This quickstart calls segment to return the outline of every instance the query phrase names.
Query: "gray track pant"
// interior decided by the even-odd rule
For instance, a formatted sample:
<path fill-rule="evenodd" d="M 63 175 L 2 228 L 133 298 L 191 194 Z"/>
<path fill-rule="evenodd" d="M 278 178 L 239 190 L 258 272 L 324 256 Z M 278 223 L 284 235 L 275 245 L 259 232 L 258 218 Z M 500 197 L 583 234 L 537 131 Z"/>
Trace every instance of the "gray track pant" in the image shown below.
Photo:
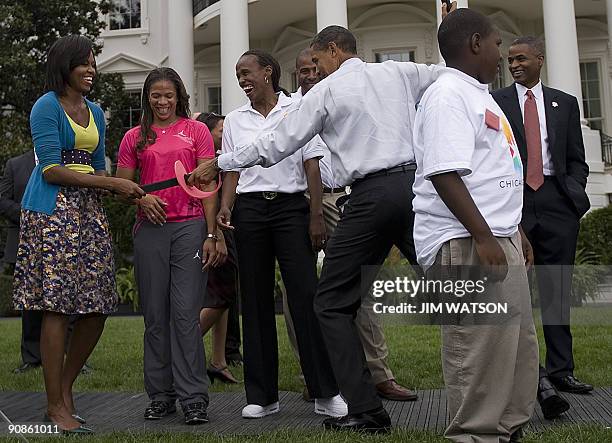
<path fill-rule="evenodd" d="M 156 226 L 146 221 L 141 224 L 134 235 L 135 269 L 145 324 L 144 343 L 144 382 L 146 391 L 151 401 L 173 401 L 178 397 L 182 406 L 196 402 L 208 402 L 208 381 L 205 370 L 205 356 L 199 320 L 199 315 L 206 286 L 207 273 L 202 272 L 201 252 L 206 226 L 204 219 L 167 223 L 163 226 Z"/>

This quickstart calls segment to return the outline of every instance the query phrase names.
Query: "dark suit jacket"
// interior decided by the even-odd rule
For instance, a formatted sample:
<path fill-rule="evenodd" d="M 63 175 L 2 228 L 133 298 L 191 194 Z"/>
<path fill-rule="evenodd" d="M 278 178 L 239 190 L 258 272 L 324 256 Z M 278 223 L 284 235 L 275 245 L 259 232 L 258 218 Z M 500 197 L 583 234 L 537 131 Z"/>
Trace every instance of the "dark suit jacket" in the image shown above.
<path fill-rule="evenodd" d="M 5 247 L 3 261 L 7 263 L 15 263 L 19 238 L 19 226 L 21 207 L 21 201 L 30 176 L 35 164 L 33 148 L 19 156 L 9 159 L 6 163 L 4 171 L 4 175 L 0 180 L 0 214 L 6 221 L 8 225 L 7 230 L 7 239 Z"/>
<path fill-rule="evenodd" d="M 589 168 L 585 161 L 585 155 L 578 103 L 575 97 L 561 91 L 543 86 L 543 90 L 548 136 L 548 149 L 550 150 L 556 178 L 564 192 L 571 201 L 579 217 L 585 214 L 591 206 L 585 190 Z M 525 174 L 527 170 L 527 148 L 523 120 L 515 84 L 492 92 L 493 97 L 508 117 L 518 145 Z"/>

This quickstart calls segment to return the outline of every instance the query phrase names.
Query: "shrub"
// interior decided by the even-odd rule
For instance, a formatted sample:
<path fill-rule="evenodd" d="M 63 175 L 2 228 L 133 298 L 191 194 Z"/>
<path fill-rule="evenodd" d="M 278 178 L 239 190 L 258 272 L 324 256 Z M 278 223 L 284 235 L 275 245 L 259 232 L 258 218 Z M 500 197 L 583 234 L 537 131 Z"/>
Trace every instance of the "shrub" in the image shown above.
<path fill-rule="evenodd" d="M 589 264 L 608 265 L 612 265 L 612 204 L 606 207 L 593 210 L 582 219 L 579 233 L 577 249 L 586 251 L 595 257 L 595 261 Z"/>
<path fill-rule="evenodd" d="M 105 210 L 109 222 L 114 248 L 115 263 L 117 269 L 129 266 L 133 259 L 133 251 L 132 230 L 135 220 L 136 206 L 127 204 L 113 197 L 108 197 L 104 199 Z"/>
<path fill-rule="evenodd" d="M 0 274 L 0 317 L 17 315 L 17 312 L 13 310 L 13 303 L 12 299 L 13 293 L 13 279 L 12 275 Z"/>
<path fill-rule="evenodd" d="M 133 266 L 128 268 L 121 268 L 116 273 L 116 286 L 118 295 L 119 303 L 124 304 L 131 304 L 135 313 L 139 310 L 139 296 Z"/>

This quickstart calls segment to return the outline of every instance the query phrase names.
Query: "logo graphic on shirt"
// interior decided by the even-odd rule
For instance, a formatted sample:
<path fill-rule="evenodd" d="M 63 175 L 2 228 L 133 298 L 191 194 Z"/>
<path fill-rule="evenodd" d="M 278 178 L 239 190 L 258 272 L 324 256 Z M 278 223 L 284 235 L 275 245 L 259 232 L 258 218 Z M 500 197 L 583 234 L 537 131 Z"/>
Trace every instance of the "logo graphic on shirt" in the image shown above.
<path fill-rule="evenodd" d="M 201 259 L 200 255 L 200 251 L 198 250 L 197 250 L 193 258 L 194 259 Z"/>
<path fill-rule="evenodd" d="M 504 134 L 508 143 L 510 154 L 512 158 L 514 168 L 516 172 L 522 176 L 523 169 L 522 168 L 522 163 L 520 159 L 518 148 L 512 131 L 510 126 L 505 117 L 502 117 L 502 126 Z"/>
<path fill-rule="evenodd" d="M 179 133 L 175 134 L 175 136 L 190 144 L 194 144 L 194 140 L 190 137 L 184 133 L 184 130 L 181 130 Z"/>

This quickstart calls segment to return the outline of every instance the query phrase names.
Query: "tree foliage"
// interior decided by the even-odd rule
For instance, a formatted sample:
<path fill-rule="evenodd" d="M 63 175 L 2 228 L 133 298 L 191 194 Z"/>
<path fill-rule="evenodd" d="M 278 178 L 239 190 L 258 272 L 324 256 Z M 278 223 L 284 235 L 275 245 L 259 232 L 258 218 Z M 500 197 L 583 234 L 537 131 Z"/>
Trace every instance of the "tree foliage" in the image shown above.
<path fill-rule="evenodd" d="M 44 90 L 47 51 L 58 38 L 70 34 L 82 34 L 94 42 L 96 55 L 102 47 L 98 38 L 106 24 L 102 16 L 109 11 L 111 2 L 107 0 L 1 0 L 0 5 L 0 107 L 0 133 L 3 137 L 0 153 L 0 168 L 4 166 L 6 159 L 32 148 L 28 121 L 30 111 L 34 103 Z M 88 98 L 100 104 L 110 117 L 107 122 L 107 150 L 112 158 L 122 135 L 122 129 L 120 111 L 126 108 L 128 98 L 124 90 L 122 77 L 118 74 L 98 74 L 92 92 Z"/>

